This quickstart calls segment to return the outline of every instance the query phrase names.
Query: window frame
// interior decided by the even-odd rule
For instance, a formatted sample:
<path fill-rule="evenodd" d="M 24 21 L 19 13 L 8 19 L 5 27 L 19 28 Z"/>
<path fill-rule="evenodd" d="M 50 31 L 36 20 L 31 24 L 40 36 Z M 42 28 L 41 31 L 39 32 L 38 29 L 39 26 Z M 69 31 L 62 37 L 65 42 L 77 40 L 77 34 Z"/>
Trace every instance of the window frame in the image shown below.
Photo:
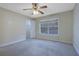
<path fill-rule="evenodd" d="M 59 34 L 59 18 L 52 18 L 53 19 L 44 20 L 40 20 L 39 27 L 39 34 L 44 35 L 50 36 L 48 35 L 53 36 L 58 36 Z M 48 33 L 49 34 L 43 33 L 41 33 L 41 22 L 46 21 L 51 21 L 56 20 L 57 19 L 58 25 L 58 34 L 50 34 Z M 49 30 L 48 31 L 49 33 Z"/>

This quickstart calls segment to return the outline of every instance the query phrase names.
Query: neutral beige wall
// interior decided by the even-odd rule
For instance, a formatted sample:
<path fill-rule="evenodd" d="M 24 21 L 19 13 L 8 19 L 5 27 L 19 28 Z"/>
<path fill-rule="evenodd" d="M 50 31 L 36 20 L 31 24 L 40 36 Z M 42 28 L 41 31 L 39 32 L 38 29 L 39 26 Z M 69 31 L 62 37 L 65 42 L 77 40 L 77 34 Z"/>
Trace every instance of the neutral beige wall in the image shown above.
<path fill-rule="evenodd" d="M 73 23 L 72 25 L 73 21 L 73 20 L 72 16 L 73 18 L 72 11 L 68 11 L 70 12 L 65 12 L 53 15 L 40 18 L 38 18 L 35 20 L 33 21 L 36 23 L 35 26 L 35 31 L 36 33 L 34 35 L 36 36 L 36 38 L 40 38 L 45 39 L 59 41 L 68 43 L 72 43 L 72 36 L 73 32 L 72 34 L 73 28 L 72 30 L 73 26 Z M 28 27 L 29 27 L 27 23 L 29 23 L 29 21 L 30 19 L 25 16 L 19 14 L 6 10 L 2 8 L 0 8 L 0 45 L 3 44 L 15 41 L 22 40 L 20 39 L 16 39 L 19 38 L 23 37 L 25 40 L 26 38 L 27 33 L 26 32 L 28 31 Z M 51 36 L 43 35 L 39 33 L 39 21 L 41 20 L 45 20 L 52 19 L 53 18 L 60 18 L 59 21 L 59 36 Z M 34 31 L 33 29 L 32 33 Z M 32 35 L 33 35 L 33 33 L 31 34 Z M 34 38 L 33 36 L 32 37 Z"/>
<path fill-rule="evenodd" d="M 74 25 L 74 34 L 73 39 L 74 37 L 73 44 L 74 46 L 78 54 L 79 54 L 79 4 L 76 4 L 74 11 L 74 23 L 73 21 Z"/>
<path fill-rule="evenodd" d="M 26 26 L 27 20 L 29 20 L 29 18 L 27 18 L 27 17 L 13 12 L 6 10 L 2 8 L 0 8 L 0 46 L 2 44 L 6 44 L 7 43 L 16 41 L 21 40 L 23 40 L 20 38 L 24 37 L 22 38 L 26 39 Z M 19 38 L 19 39 L 18 40 L 18 38 Z"/>
<path fill-rule="evenodd" d="M 45 39 L 50 40 L 51 40 L 63 42 L 68 43 L 72 43 L 73 35 L 73 11 L 67 11 L 69 12 L 65 12 L 57 14 L 44 17 L 40 18 L 36 18 L 35 21 L 36 19 L 36 24 L 35 29 L 36 27 L 35 31 L 36 29 L 36 38 L 44 39 L 47 40 Z M 53 18 L 59 18 L 59 36 L 55 36 L 45 35 L 39 33 L 39 24 L 40 20 L 48 20 Z"/>

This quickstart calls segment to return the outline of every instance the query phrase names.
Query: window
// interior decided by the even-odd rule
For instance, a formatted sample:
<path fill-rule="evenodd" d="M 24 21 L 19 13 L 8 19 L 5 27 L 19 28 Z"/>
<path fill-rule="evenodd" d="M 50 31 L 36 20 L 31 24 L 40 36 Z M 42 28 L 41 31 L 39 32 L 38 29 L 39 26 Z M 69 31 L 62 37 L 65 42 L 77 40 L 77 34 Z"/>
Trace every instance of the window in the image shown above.
<path fill-rule="evenodd" d="M 40 21 L 40 30 L 41 34 L 53 34 L 51 35 L 56 34 L 58 34 L 58 19 L 52 19 L 54 20 L 44 21 Z"/>

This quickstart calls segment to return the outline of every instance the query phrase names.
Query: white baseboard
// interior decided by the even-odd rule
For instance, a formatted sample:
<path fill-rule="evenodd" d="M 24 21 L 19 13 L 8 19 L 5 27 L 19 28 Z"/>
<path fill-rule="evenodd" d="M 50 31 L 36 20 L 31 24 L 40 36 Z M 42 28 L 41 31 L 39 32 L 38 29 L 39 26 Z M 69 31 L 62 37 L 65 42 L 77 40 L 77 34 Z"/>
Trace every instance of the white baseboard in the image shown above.
<path fill-rule="evenodd" d="M 79 55 L 79 51 L 75 44 L 73 44 L 74 48 L 78 55 Z"/>
<path fill-rule="evenodd" d="M 19 40 L 7 43 L 0 45 L 0 47 L 3 47 L 13 44 L 24 41 L 25 40 L 27 39 L 21 39 Z"/>

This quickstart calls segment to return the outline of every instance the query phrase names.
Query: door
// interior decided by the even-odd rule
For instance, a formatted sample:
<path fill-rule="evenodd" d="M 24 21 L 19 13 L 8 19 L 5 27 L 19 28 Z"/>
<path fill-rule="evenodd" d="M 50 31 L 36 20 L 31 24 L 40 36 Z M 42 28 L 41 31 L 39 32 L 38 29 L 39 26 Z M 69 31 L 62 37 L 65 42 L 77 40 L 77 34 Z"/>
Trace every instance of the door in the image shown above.
<path fill-rule="evenodd" d="M 31 35 L 31 20 L 26 20 L 26 39 L 30 39 Z"/>

